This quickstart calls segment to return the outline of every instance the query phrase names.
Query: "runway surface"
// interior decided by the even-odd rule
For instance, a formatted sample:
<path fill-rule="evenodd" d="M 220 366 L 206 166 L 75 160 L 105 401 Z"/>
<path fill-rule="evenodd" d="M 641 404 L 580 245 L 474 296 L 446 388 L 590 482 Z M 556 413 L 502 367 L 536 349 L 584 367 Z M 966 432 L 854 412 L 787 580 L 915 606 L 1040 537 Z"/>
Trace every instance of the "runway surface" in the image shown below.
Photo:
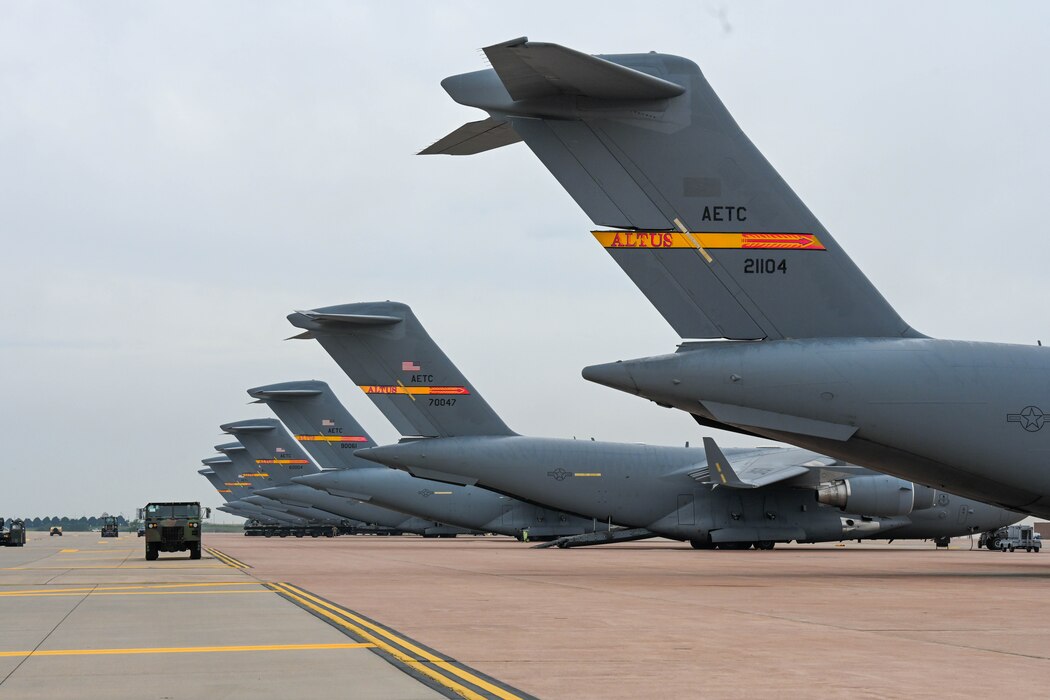
<path fill-rule="evenodd" d="M 0 698 L 110 698 L 271 698 L 332 697 L 396 699 L 528 697 L 382 624 L 327 601 L 298 585 L 252 577 L 250 566 L 210 547 L 200 561 L 189 560 L 186 554 L 162 555 L 157 562 L 145 562 L 143 542 L 132 535 L 102 539 L 95 533 L 69 533 L 60 538 L 31 532 L 26 547 L 0 549 Z"/>
<path fill-rule="evenodd" d="M 784 546 L 768 552 L 696 551 L 680 543 L 653 541 L 573 550 L 536 550 L 507 538 L 344 537 L 333 539 L 269 539 L 207 534 L 207 555 L 197 562 L 176 554 L 146 563 L 141 540 L 129 535 L 103 541 L 93 532 L 52 538 L 32 532 L 27 547 L 0 549 L 0 698 L 249 698 L 328 697 L 369 698 L 515 698 L 751 697 L 776 694 L 797 697 L 1041 697 L 1050 681 L 1050 610 L 1041 602 L 1050 578 L 1050 554 L 989 553 L 957 540 L 950 551 L 935 550 L 931 544 Z"/>
<path fill-rule="evenodd" d="M 971 552 L 969 539 L 956 540 L 948 552 L 931 544 L 779 546 L 774 551 L 697 551 L 679 543 L 652 541 L 572 550 L 535 550 L 506 538 L 458 538 L 451 540 L 364 537 L 329 540 L 270 540 L 224 535 L 209 538 L 215 547 L 253 565 L 252 574 L 264 580 L 287 580 L 386 624 L 520 690 L 542 698 L 749 697 L 1043 697 L 1050 682 L 1050 611 L 1043 601 L 1050 578 L 1050 554 Z"/>

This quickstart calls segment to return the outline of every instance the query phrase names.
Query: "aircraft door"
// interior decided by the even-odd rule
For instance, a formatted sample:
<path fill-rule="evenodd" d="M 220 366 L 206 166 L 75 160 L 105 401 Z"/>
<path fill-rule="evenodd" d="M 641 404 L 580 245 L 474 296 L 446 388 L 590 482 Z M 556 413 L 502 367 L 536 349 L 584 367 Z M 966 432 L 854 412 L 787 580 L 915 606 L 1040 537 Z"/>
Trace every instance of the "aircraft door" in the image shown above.
<path fill-rule="evenodd" d="M 690 494 L 680 494 L 677 499 L 678 525 L 695 525 L 694 502 L 694 497 Z"/>

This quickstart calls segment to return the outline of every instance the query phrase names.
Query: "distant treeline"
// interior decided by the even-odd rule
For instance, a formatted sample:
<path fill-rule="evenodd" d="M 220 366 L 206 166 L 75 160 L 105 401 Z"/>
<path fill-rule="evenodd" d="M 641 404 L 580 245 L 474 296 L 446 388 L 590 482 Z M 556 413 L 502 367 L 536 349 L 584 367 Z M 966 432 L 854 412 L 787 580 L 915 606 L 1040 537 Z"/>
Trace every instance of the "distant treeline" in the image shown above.
<path fill-rule="evenodd" d="M 43 518 L 24 518 L 25 528 L 32 530 L 47 530 L 54 526 L 61 526 L 63 530 L 72 532 L 81 531 L 89 531 L 101 527 L 104 521 L 104 516 L 81 517 L 75 518 L 54 516 Z M 116 516 L 119 527 L 126 527 L 130 523 L 122 516 Z M 0 513 L 0 517 L 6 517 L 8 521 L 13 519 Z"/>

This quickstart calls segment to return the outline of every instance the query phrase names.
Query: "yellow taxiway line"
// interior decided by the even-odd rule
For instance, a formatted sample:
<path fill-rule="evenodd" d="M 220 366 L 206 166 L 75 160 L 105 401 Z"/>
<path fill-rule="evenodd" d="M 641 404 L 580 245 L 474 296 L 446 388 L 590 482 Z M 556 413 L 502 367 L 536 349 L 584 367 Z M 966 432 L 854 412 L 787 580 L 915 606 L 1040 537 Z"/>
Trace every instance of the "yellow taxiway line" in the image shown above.
<path fill-rule="evenodd" d="M 298 603 L 360 637 L 369 641 L 376 647 L 412 669 L 469 700 L 486 700 L 486 697 L 448 676 L 455 676 L 495 697 L 505 700 L 520 700 L 521 696 L 493 684 L 417 646 L 411 642 L 345 609 L 318 598 L 295 586 L 285 583 L 269 583 L 268 585 Z"/>
<path fill-rule="evenodd" d="M 218 550 L 208 547 L 204 547 L 205 552 L 232 568 L 239 569 L 251 568 L 249 565 L 237 559 Z"/>
<path fill-rule="evenodd" d="M 126 591 L 134 590 L 180 588 L 208 587 L 258 585 L 249 582 L 241 581 L 223 582 L 175 583 L 109 586 L 95 586 L 71 588 L 54 588 L 30 589 L 15 591 L 0 591 L 0 597 L 18 593 L 81 592 Z"/>
<path fill-rule="evenodd" d="M 369 643 L 339 643 L 335 644 L 299 644 L 277 645 L 221 646 L 140 648 L 108 649 L 79 649 L 20 651 L 0 651 L 0 657 L 39 656 L 115 655 L 187 653 L 237 652 L 254 651 L 278 651 L 323 650 L 369 648 L 376 646 Z"/>
<path fill-rule="evenodd" d="M 182 591 L 136 591 L 114 592 L 65 592 L 61 591 L 30 593 L 10 592 L 2 594 L 2 597 L 38 597 L 99 596 L 153 595 L 166 595 L 170 596 L 183 595 L 207 595 L 268 593 L 272 592 L 261 588 L 248 590 L 204 590 Z"/>

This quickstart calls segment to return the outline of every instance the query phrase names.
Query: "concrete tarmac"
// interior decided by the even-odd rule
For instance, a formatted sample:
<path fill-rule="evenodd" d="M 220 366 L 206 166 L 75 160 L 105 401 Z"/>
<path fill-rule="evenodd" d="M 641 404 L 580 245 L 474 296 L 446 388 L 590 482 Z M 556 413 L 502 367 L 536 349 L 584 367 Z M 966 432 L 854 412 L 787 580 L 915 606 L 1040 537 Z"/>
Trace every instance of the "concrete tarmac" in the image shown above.
<path fill-rule="evenodd" d="M 1050 553 L 994 553 L 970 548 L 969 540 L 956 540 L 950 550 L 937 550 L 929 543 L 779 546 L 774 551 L 697 551 L 677 542 L 653 541 L 571 550 L 535 550 L 506 538 L 489 537 L 430 540 L 408 537 L 344 537 L 333 540 L 271 540 L 219 534 L 210 540 L 215 547 L 253 565 L 252 574 L 260 579 L 288 581 L 390 626 L 518 689 L 543 698 L 604 698 L 681 697 L 749 698 L 762 696 L 855 698 L 1042 697 L 1050 683 L 1050 609 L 1042 602 L 1050 577 Z"/>
<path fill-rule="evenodd" d="M 362 619 L 351 620 L 344 611 L 301 589 L 259 579 L 243 563 L 212 550 L 195 562 L 186 553 L 165 555 L 155 562 L 145 562 L 143 540 L 124 533 L 118 538 L 100 539 L 97 533 L 69 533 L 59 538 L 31 531 L 26 547 L 0 549 L 0 698 L 46 699 L 254 698 L 334 697 L 417 700 L 447 697 L 494 697 L 485 693 L 456 693 L 453 686 L 490 681 L 391 630 Z"/>

